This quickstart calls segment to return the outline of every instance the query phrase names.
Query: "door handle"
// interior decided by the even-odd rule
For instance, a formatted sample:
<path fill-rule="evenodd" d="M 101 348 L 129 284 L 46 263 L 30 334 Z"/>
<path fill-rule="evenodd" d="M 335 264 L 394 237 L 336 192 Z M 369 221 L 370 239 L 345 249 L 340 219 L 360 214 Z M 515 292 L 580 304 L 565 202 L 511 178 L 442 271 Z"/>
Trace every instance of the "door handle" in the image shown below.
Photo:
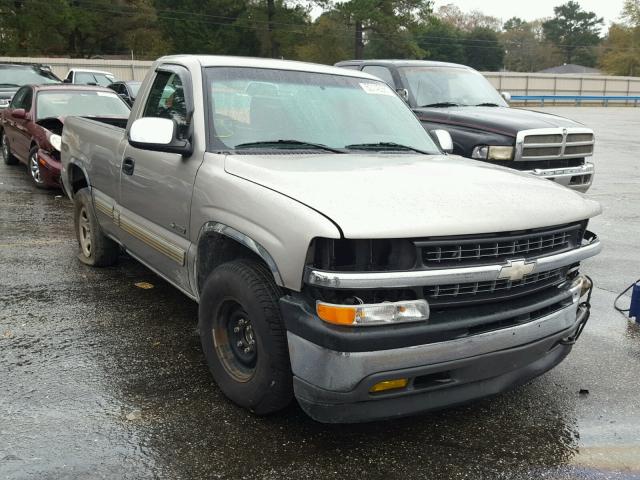
<path fill-rule="evenodd" d="M 134 159 L 130 157 L 126 157 L 123 161 L 122 166 L 122 172 L 127 175 L 132 175 L 134 171 L 135 165 L 135 161 Z"/>

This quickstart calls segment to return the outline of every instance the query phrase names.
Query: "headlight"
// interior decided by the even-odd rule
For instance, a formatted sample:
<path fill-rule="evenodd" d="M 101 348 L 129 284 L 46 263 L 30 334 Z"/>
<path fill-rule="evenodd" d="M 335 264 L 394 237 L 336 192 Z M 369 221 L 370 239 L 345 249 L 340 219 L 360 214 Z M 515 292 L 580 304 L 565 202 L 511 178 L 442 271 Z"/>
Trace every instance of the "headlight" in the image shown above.
<path fill-rule="evenodd" d="M 510 160 L 513 158 L 513 154 L 514 148 L 511 146 L 476 146 L 472 152 L 472 158 L 476 159 L 493 160 Z"/>
<path fill-rule="evenodd" d="M 49 138 L 49 142 L 57 151 L 61 151 L 61 137 L 60 135 L 52 134 Z"/>
<path fill-rule="evenodd" d="M 7 98 L 0 98 L 0 108 L 5 108 L 9 106 L 11 99 Z"/>
<path fill-rule="evenodd" d="M 339 305 L 326 303 L 318 301 L 316 305 L 316 312 L 321 319 L 328 323 L 344 326 L 370 326 L 422 321 L 429 318 L 429 306 L 426 300 L 410 300 L 412 301 L 388 302 L 373 304 L 349 305 Z"/>

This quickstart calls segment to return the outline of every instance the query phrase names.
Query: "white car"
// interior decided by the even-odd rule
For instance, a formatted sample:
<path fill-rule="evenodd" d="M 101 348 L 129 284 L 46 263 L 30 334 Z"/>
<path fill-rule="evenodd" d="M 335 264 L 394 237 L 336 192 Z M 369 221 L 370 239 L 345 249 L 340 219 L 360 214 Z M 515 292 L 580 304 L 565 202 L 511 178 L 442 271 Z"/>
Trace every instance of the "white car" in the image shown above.
<path fill-rule="evenodd" d="M 67 74 L 63 83 L 82 84 L 103 86 L 106 87 L 118 80 L 113 73 L 106 71 L 86 69 L 70 69 Z"/>

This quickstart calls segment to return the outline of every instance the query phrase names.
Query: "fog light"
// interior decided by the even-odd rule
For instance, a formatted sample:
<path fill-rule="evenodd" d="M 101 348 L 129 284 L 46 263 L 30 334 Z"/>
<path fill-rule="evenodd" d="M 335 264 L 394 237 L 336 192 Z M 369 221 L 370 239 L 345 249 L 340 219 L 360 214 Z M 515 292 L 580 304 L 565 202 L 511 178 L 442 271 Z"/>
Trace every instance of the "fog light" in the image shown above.
<path fill-rule="evenodd" d="M 370 393 L 374 393 L 384 391 L 405 388 L 408 383 L 408 378 L 399 378 L 401 379 L 388 380 L 377 383 L 369 389 Z"/>
<path fill-rule="evenodd" d="M 338 325 L 349 326 L 363 326 L 392 324 L 427 320 L 429 316 L 429 307 L 426 300 L 410 300 L 412 301 L 386 302 L 374 304 L 346 305 L 331 304 L 318 301 L 316 305 L 316 311 L 319 317 L 326 322 Z"/>

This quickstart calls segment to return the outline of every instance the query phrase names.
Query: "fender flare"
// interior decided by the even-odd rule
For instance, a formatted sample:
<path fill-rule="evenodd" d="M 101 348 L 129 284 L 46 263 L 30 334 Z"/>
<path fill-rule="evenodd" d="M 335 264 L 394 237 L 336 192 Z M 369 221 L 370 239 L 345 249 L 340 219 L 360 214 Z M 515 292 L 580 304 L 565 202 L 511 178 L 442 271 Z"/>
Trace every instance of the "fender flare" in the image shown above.
<path fill-rule="evenodd" d="M 270 253 L 258 242 L 241 232 L 223 223 L 211 221 L 204 224 L 198 239 L 198 244 L 202 236 L 208 233 L 214 233 L 225 236 L 239 243 L 255 253 L 265 262 L 272 274 L 277 285 L 283 287 L 285 286 L 276 263 Z"/>
<path fill-rule="evenodd" d="M 63 186 L 65 185 L 64 180 L 65 178 L 71 188 L 71 179 L 69 178 L 70 170 L 72 166 L 79 168 L 82 172 L 85 178 L 87 183 L 87 187 L 91 191 L 92 187 L 89 175 L 85 167 L 81 162 L 75 161 L 75 159 L 71 159 L 66 166 L 63 163 L 63 169 L 61 173 L 61 177 Z M 71 189 L 67 192 L 70 199 L 73 200 L 73 193 Z M 66 186 L 62 189 L 66 190 Z"/>

